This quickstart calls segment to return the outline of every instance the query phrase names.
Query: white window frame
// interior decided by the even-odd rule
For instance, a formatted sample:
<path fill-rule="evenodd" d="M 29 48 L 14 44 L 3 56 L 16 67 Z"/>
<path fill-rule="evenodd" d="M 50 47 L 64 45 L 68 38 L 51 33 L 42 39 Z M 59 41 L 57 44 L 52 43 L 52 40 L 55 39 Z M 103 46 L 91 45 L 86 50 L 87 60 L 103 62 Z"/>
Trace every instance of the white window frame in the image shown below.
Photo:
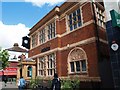
<path fill-rule="evenodd" d="M 105 28 L 105 17 L 104 10 L 100 9 L 97 5 L 95 5 L 96 11 L 97 23 L 98 25 L 104 28 Z"/>
<path fill-rule="evenodd" d="M 69 63 L 70 65 L 70 73 L 82 73 L 87 72 L 87 64 L 86 60 L 83 59 L 83 60 L 78 60 L 70 61 Z M 84 72 L 82 66 L 82 61 L 84 60 L 86 62 L 86 67 L 85 65 L 86 69 Z M 77 67 L 76 66 L 76 62 L 79 61 L 80 65 L 80 71 L 76 71 Z M 75 71 L 71 72 L 71 64 L 70 63 L 73 62 L 74 64 L 74 70 Z"/>
<path fill-rule="evenodd" d="M 34 48 L 37 44 L 37 35 L 35 34 L 32 35 L 32 41 L 31 39 L 32 43 L 32 48 Z"/>
<path fill-rule="evenodd" d="M 78 73 L 82 75 L 82 73 L 86 73 L 87 76 L 88 74 L 88 65 L 86 52 L 81 48 L 80 47 L 76 47 L 74 48 L 69 52 L 68 57 L 68 74 L 74 74 Z M 76 64 L 76 63 L 78 60 L 80 64 L 80 71 L 75 70 L 77 69 Z M 82 61 L 85 60 L 85 65 L 86 69 L 84 72 L 82 66 Z M 72 70 L 71 66 L 71 62 L 75 63 L 74 64 L 74 71 L 70 71 Z"/>
<path fill-rule="evenodd" d="M 53 53 L 40 57 L 37 59 L 37 74 L 38 76 L 45 77 L 46 75 L 47 77 L 53 77 L 54 73 L 56 72 L 56 54 L 55 53 Z M 43 68 L 41 66 L 43 62 L 44 65 L 43 65 Z M 40 73 L 43 72 L 43 74 Z M 41 61 L 43 61 L 41 62 Z M 48 63 L 50 63 L 48 64 Z M 51 59 L 51 60 L 50 59 Z M 52 63 L 52 64 L 51 64 Z M 48 65 L 49 65 L 49 66 Z M 52 66 L 51 66 L 52 65 Z M 51 73 L 50 73 L 51 72 Z"/>
<path fill-rule="evenodd" d="M 55 72 L 56 65 L 55 64 L 56 58 L 55 57 L 55 53 L 53 53 L 48 55 L 47 56 L 47 61 L 46 65 L 47 69 L 47 76 L 53 76 Z"/>
<path fill-rule="evenodd" d="M 46 31 L 44 27 L 43 29 L 39 31 L 39 43 L 41 44 L 45 42 L 46 40 Z"/>
<path fill-rule="evenodd" d="M 48 40 L 50 40 L 56 37 L 56 26 L 55 22 L 56 21 L 52 22 L 47 25 L 47 30 L 48 28 L 47 32 L 48 30 Z"/>
<path fill-rule="evenodd" d="M 72 31 L 82 26 L 82 20 L 81 9 L 80 8 L 76 8 L 78 9 L 74 10 L 74 12 L 73 12 L 69 14 L 68 15 L 68 26 L 70 31 Z M 75 14 L 75 18 L 74 18 L 73 14 L 74 14 L 75 11 L 76 16 Z M 76 22 L 76 28 L 74 25 Z M 79 17 L 80 20 L 78 20 L 78 15 Z M 79 10 L 79 13 L 76 11 Z M 70 16 L 71 14 L 71 18 L 70 20 Z M 72 26 L 72 30 L 71 27 L 70 26 Z M 76 17 L 76 20 L 73 19 L 75 19 Z M 71 24 L 70 22 L 71 20 Z M 75 22 L 74 23 L 74 21 L 75 21 Z M 79 26 L 79 24 L 80 24 L 80 25 Z"/>
<path fill-rule="evenodd" d="M 38 63 L 38 75 L 41 76 L 45 76 L 45 57 L 40 57 Z"/>

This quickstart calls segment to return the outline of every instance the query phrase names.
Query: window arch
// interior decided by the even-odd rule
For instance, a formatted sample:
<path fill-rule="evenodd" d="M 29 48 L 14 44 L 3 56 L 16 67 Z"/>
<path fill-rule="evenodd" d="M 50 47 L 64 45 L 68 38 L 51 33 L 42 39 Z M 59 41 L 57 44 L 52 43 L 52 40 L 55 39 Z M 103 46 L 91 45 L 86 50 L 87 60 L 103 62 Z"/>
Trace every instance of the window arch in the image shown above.
<path fill-rule="evenodd" d="M 28 66 L 27 71 L 27 77 L 32 77 L 32 66 Z"/>
<path fill-rule="evenodd" d="M 85 52 L 82 48 L 76 47 L 73 49 L 72 49 L 68 55 L 68 72 L 71 73 L 80 73 L 87 72 L 87 57 Z"/>

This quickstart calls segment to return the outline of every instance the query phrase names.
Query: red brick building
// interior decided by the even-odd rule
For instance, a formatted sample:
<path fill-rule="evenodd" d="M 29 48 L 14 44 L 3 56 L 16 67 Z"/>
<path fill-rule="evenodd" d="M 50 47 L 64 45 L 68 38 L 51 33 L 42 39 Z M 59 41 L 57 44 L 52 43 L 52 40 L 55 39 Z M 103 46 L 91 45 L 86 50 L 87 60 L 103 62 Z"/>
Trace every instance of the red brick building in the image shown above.
<path fill-rule="evenodd" d="M 17 76 L 17 67 L 18 61 L 9 61 L 8 64 L 9 62 L 9 66 L 4 69 L 6 70 L 0 70 L 0 76 L 2 76 L 3 75 L 8 77 L 8 79 L 10 79 L 14 80 L 12 79 L 16 80 Z"/>
<path fill-rule="evenodd" d="M 4 71 L 4 75 L 5 75 L 12 78 L 16 78 L 17 76 L 17 67 L 18 61 L 9 61 L 9 67 L 7 67 Z"/>
<path fill-rule="evenodd" d="M 9 62 L 8 66 L 8 68 L 7 66 L 4 70 L 0 70 L 0 76 L 2 76 L 3 75 L 8 77 L 9 79 L 10 77 L 10 81 L 12 79 L 16 80 L 17 76 L 18 64 L 20 59 L 22 59 L 20 56 L 25 54 L 24 58 L 25 57 L 27 57 L 27 50 L 25 49 L 21 49 L 23 48 L 19 47 L 18 43 L 14 43 L 13 47 L 6 49 L 7 51 L 8 49 L 9 57 L 8 64 Z M 0 64 L 2 64 L 1 62 Z"/>
<path fill-rule="evenodd" d="M 29 35 L 31 40 L 29 53 L 29 57 L 37 61 L 37 72 L 36 76 L 45 77 L 53 77 L 55 71 L 56 72 L 58 73 L 59 77 L 64 78 L 71 78 L 77 75 L 80 78 L 81 82 L 102 82 L 102 86 L 105 87 L 111 87 L 110 83 L 107 83 L 111 81 L 110 80 L 111 72 L 109 66 L 109 62 L 108 43 L 106 37 L 105 25 L 104 6 L 102 2 L 94 2 L 96 3 L 88 2 L 66 2 L 61 5 L 62 6 L 57 6 L 54 8 L 45 16 L 37 23 L 30 29 L 30 31 Z"/>

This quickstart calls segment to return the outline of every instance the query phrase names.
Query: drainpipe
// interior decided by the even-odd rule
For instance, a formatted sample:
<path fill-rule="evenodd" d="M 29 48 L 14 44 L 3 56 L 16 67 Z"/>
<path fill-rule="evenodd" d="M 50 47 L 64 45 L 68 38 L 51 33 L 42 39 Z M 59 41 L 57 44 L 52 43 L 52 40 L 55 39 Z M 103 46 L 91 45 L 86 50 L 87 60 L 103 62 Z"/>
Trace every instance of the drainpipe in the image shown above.
<path fill-rule="evenodd" d="M 101 72 L 99 62 L 100 64 L 101 58 L 100 46 L 100 42 L 99 31 L 97 24 L 97 20 L 95 12 L 94 3 L 92 0 L 92 4 L 93 16 L 95 24 L 95 30 L 96 44 L 97 50 L 98 64 L 98 72 L 100 76 L 100 80 L 101 78 Z M 101 86 L 100 85 L 100 87 L 101 87 Z M 93 86 L 93 88 L 94 88 L 94 87 Z"/>
<path fill-rule="evenodd" d="M 94 3 L 92 0 L 92 4 L 93 16 L 95 23 L 95 30 L 96 40 L 97 52 L 98 57 L 98 61 L 100 61 L 101 57 L 100 59 L 101 52 L 100 54 L 100 43 L 99 30 L 97 24 L 97 20 L 95 12 Z"/>

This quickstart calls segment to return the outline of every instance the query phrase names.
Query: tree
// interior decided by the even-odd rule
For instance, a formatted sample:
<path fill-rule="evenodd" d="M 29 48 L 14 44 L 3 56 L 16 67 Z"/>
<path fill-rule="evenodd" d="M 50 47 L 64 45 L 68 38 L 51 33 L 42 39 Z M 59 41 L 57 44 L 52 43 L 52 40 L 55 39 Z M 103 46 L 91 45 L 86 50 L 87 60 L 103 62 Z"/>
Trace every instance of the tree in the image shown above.
<path fill-rule="evenodd" d="M 9 61 L 9 54 L 7 50 L 1 50 L 0 48 L 0 61 L 2 64 L 2 66 L 0 66 L 0 69 L 4 69 L 3 70 L 8 66 L 9 66 L 8 59 Z"/>

